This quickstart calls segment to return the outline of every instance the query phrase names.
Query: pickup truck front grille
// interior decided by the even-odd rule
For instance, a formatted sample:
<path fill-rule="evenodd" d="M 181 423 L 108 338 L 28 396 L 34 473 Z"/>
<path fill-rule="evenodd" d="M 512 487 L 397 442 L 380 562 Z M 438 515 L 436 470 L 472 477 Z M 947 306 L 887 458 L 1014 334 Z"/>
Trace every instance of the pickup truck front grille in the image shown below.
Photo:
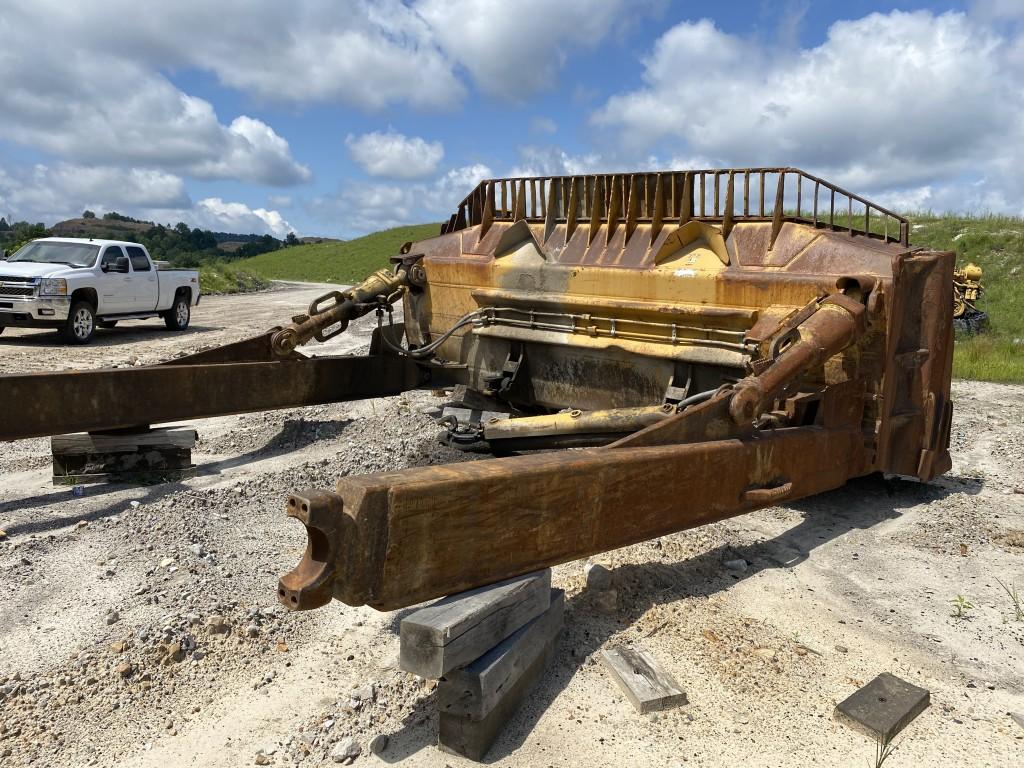
<path fill-rule="evenodd" d="M 0 296 L 33 296 L 35 292 L 35 287 L 37 279 L 32 277 L 8 276 L 0 275 Z"/>

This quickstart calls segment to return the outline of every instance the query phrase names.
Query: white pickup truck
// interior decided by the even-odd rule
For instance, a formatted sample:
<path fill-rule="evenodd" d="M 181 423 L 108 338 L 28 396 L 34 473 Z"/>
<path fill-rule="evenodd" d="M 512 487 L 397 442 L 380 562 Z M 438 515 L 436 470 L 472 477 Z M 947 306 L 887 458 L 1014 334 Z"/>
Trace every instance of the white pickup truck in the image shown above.
<path fill-rule="evenodd" d="M 66 238 L 45 238 L 30 242 L 0 264 L 0 333 L 7 327 L 57 328 L 68 343 L 85 344 L 92 340 L 96 327 L 111 328 L 120 320 L 162 317 L 170 330 L 184 330 L 189 324 L 191 307 L 201 301 L 198 270 L 166 269 L 163 262 L 155 263 L 142 244 L 121 241 Z"/>

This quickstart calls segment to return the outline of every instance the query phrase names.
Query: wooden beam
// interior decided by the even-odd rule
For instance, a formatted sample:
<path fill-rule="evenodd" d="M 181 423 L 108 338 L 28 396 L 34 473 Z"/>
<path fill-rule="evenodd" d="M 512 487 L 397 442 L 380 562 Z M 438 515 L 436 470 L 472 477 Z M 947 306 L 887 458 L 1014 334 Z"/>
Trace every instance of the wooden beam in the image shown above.
<path fill-rule="evenodd" d="M 545 669 L 554 653 L 557 638 L 551 638 L 541 652 L 507 692 L 500 702 L 489 714 L 479 721 L 464 717 L 443 713 L 439 714 L 439 736 L 438 745 L 441 750 L 477 761 L 482 761 L 497 738 L 543 675 Z"/>
<path fill-rule="evenodd" d="M 838 720 L 882 743 L 888 743 L 930 704 L 930 694 L 928 690 L 916 686 L 889 673 L 882 673 L 837 705 L 833 716 Z"/>
<path fill-rule="evenodd" d="M 548 608 L 550 603 L 550 568 L 488 586 L 450 596 L 416 612 L 401 621 L 400 665 L 402 669 L 427 678 L 436 679 L 479 658 Z"/>
<path fill-rule="evenodd" d="M 83 433 L 51 436 L 51 448 L 53 453 L 67 454 L 124 451 L 135 451 L 141 448 L 156 446 L 165 446 L 190 449 L 194 447 L 197 440 L 197 432 L 193 429 L 171 428 L 159 428 L 141 432 L 131 432 L 107 434 L 99 433 L 95 434 Z"/>
<path fill-rule="evenodd" d="M 636 709 L 642 714 L 687 704 L 687 697 L 673 677 L 646 651 L 638 647 L 617 647 L 601 651 L 601 661 L 608 670 L 616 683 Z"/>
<path fill-rule="evenodd" d="M 468 666 L 448 672 L 437 686 L 437 704 L 441 713 L 481 720 L 499 705 L 510 690 L 561 629 L 564 615 L 564 591 L 552 589 L 549 608 Z"/>

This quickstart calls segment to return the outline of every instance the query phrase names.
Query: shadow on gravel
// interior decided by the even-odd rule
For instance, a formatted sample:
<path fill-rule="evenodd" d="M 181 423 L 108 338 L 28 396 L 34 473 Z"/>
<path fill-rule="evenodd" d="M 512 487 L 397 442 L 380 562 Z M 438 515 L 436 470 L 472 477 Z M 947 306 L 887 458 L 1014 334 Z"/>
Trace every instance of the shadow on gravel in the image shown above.
<path fill-rule="evenodd" d="M 191 324 L 185 331 L 172 331 L 166 328 L 162 321 L 155 321 L 147 325 L 129 326 L 110 329 L 97 328 L 89 347 L 99 347 L 118 346 L 135 342 L 152 342 L 155 337 L 171 336 L 185 338 L 210 332 L 223 330 L 223 328 Z M 11 336 L 5 335 L 0 338 L 0 346 L 29 347 L 64 348 L 68 346 L 59 337 L 57 331 L 40 330 L 26 335 Z"/>
<path fill-rule="evenodd" d="M 81 521 L 92 522 L 102 518 L 110 517 L 125 511 L 131 501 L 138 501 L 144 505 L 152 503 L 168 495 L 189 489 L 182 482 L 175 482 L 143 487 L 146 493 L 140 497 L 120 499 L 103 507 L 82 512 L 50 517 L 43 519 L 8 525 L 5 529 L 9 536 L 45 533 L 71 526 Z M 100 496 L 119 492 L 141 486 L 125 483 L 113 483 L 100 486 L 86 486 L 85 494 L 81 497 L 75 497 L 70 489 L 34 497 L 26 501 L 9 501 L 0 505 L 0 515 L 12 508 L 21 509 L 59 504 L 72 505 L 76 503 L 87 504 L 89 500 Z"/>
<path fill-rule="evenodd" d="M 871 476 L 850 481 L 842 488 L 785 505 L 805 514 L 802 522 L 774 538 L 746 546 L 724 545 L 677 563 L 654 562 L 621 566 L 613 571 L 614 585 L 619 594 L 619 610 L 613 618 L 596 612 L 593 594 L 584 590 L 566 601 L 565 625 L 558 650 L 538 688 L 529 697 L 484 760 L 493 764 L 510 757 L 528 738 L 542 715 L 571 681 L 579 668 L 615 634 L 639 620 L 652 606 L 671 603 L 690 597 L 708 597 L 766 569 L 790 568 L 806 560 L 815 548 L 854 529 L 864 529 L 900 516 L 903 509 L 936 501 L 954 493 L 978 494 L 983 484 L 981 480 L 947 475 L 930 484 Z M 424 727 L 437 718 L 432 696 L 420 703 L 393 735 L 384 760 L 395 763 L 436 742 L 436 727 Z M 745 571 L 738 573 L 723 569 L 722 562 L 740 558 L 749 563 Z M 390 627 L 397 634 L 401 619 L 415 608 L 395 612 Z"/>
<path fill-rule="evenodd" d="M 176 492 L 190 490 L 182 481 L 145 486 L 132 483 L 110 483 L 86 485 L 83 497 L 75 497 L 71 487 L 28 498 L 0 503 L 0 518 L 9 510 L 22 510 L 59 505 L 73 509 L 87 504 L 88 500 L 137 488 L 145 489 L 145 496 L 117 500 L 103 507 L 76 514 L 72 513 L 4 526 L 8 536 L 44 533 L 70 526 L 84 520 L 90 522 L 117 514 L 122 511 L 134 500 L 146 505 Z M 335 439 L 352 423 L 351 419 L 333 421 L 297 419 L 285 419 L 280 431 L 262 446 L 243 454 L 218 461 L 202 463 L 197 466 L 197 476 L 216 476 L 227 470 L 259 460 L 300 450 L 321 441 Z"/>
<path fill-rule="evenodd" d="M 328 420 L 308 420 L 301 417 L 293 419 L 286 419 L 283 423 L 280 431 L 261 446 L 240 455 L 218 461 L 205 463 L 197 467 L 197 474 L 202 476 L 219 474 L 225 470 L 248 464 L 252 462 L 300 450 L 322 441 L 336 439 L 354 421 L 350 419 Z"/>

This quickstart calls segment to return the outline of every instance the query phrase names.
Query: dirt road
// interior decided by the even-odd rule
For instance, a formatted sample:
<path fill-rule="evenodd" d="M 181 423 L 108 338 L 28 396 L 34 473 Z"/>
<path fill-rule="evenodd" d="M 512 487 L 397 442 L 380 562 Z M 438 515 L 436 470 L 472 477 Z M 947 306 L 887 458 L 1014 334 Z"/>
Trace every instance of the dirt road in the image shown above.
<path fill-rule="evenodd" d="M 555 568 L 555 583 L 567 591 L 567 627 L 545 680 L 492 751 L 488 762 L 504 766 L 863 766 L 874 762 L 874 745 L 831 719 L 835 704 L 880 672 L 890 671 L 932 691 L 932 706 L 905 730 L 888 765 L 1015 766 L 1024 762 L 1024 731 L 1007 713 L 1024 711 L 1024 630 L 997 578 L 1024 591 L 1024 493 L 1024 427 L 1024 388 L 960 382 L 955 385 L 954 470 L 931 485 L 866 478 L 832 493 L 602 555 L 595 560 L 612 569 L 618 608 L 610 611 L 585 590 L 581 562 Z M 336 604 L 308 614 L 286 614 L 276 606 L 276 578 L 296 562 L 305 543 L 301 528 L 282 513 L 289 488 L 330 485 L 340 475 L 468 458 L 437 444 L 438 428 L 425 412 L 441 402 L 428 392 L 398 398 L 198 421 L 197 479 L 154 487 L 88 486 L 82 498 L 50 484 L 48 440 L 29 440 L 3 447 L 0 458 L 0 667 L 0 764 L 18 766 L 177 766 L 328 765 L 334 745 L 354 738 L 363 751 L 355 764 L 472 765 L 433 747 L 437 726 L 431 685 L 394 669 L 399 616 Z M 188 334 L 170 334 L 159 322 L 138 322 L 100 333 L 92 347 L 64 348 L 50 332 L 8 330 L 0 339 L 0 370 L 7 372 L 147 363 L 254 334 L 302 309 L 325 286 L 289 286 L 260 295 L 204 298 Z M 640 716 L 631 709 L 596 659 L 601 647 L 620 642 L 643 644 L 678 678 L 691 703 L 671 712 Z M 367 343 L 372 322 L 362 321 L 320 352 L 354 351 Z M 369 740 L 382 733 L 390 738 L 380 757 L 370 753 Z M 971 604 L 961 619 L 951 615 L 958 594 Z M 373 696 L 352 697 L 373 682 Z M 723 566 L 742 558 L 742 571 Z"/>

